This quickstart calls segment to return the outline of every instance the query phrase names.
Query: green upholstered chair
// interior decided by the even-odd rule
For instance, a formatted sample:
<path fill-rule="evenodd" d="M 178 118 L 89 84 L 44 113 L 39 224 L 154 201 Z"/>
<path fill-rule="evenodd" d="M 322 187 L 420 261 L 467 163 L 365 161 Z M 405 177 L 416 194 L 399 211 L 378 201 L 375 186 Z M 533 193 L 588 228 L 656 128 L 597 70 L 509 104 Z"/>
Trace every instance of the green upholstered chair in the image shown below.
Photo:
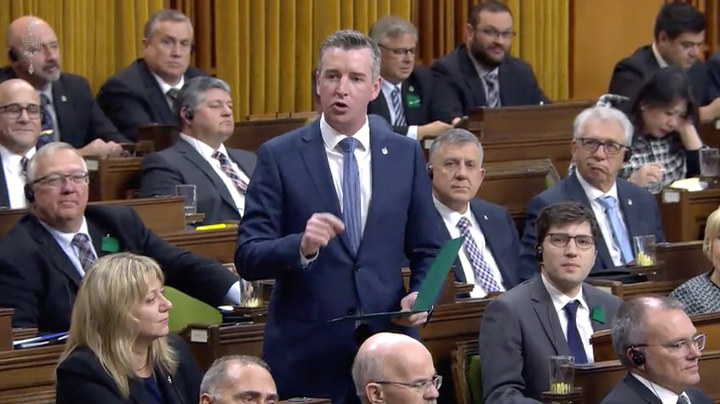
<path fill-rule="evenodd" d="M 455 388 L 456 402 L 459 404 L 483 404 L 483 398 L 481 372 L 478 350 L 478 340 L 456 342 L 456 347 L 453 353 L 452 366 L 453 380 Z"/>
<path fill-rule="evenodd" d="M 222 321 L 222 315 L 217 309 L 171 287 L 166 286 L 164 296 L 172 302 L 173 306 L 169 313 L 169 328 L 171 332 L 179 332 L 188 324 L 192 323 L 205 324 L 220 324 Z"/>

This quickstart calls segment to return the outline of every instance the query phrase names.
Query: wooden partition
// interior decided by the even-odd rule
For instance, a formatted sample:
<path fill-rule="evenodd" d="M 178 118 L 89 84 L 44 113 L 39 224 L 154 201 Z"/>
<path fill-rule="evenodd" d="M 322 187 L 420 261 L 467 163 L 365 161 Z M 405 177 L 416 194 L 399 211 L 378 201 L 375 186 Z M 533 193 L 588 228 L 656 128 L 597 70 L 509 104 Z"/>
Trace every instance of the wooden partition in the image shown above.
<path fill-rule="evenodd" d="M 139 188 L 140 182 L 140 171 L 141 157 L 125 157 L 123 158 L 114 158 L 95 160 L 88 160 L 88 168 L 90 172 L 89 191 L 89 201 L 107 201 L 123 199 L 129 199 L 129 193 Z"/>
<path fill-rule="evenodd" d="M 703 238 L 705 225 L 708 216 L 720 206 L 720 187 L 713 187 L 702 191 L 692 192 L 676 189 L 664 189 L 658 196 L 662 218 L 663 229 L 667 240 L 677 242 L 699 240 Z"/>
<path fill-rule="evenodd" d="M 179 248 L 186 250 L 195 254 L 215 260 L 221 263 L 230 263 L 234 262 L 234 256 L 237 237 L 237 227 L 230 227 L 223 229 L 196 231 L 185 231 L 161 234 L 163 239 Z"/>
<path fill-rule="evenodd" d="M 14 309 L 0 308 L 0 352 L 4 351 L 13 350 L 13 331 L 11 321 L 12 314 L 14 313 Z"/>
<path fill-rule="evenodd" d="M 64 349 L 64 344 L 51 346 L 0 352 L 0 404 L 45 404 L 55 402 L 55 369 L 59 361 L 60 356 Z"/>

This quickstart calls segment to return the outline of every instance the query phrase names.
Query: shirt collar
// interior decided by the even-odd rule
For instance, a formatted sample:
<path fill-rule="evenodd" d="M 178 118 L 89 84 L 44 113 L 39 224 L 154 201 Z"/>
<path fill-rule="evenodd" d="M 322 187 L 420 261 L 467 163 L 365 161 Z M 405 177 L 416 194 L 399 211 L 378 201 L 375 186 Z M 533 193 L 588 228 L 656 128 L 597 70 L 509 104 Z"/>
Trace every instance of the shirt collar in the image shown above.
<path fill-rule="evenodd" d="M 580 174 L 576 167 L 575 174 L 580 184 L 591 203 L 601 197 L 606 196 L 610 196 L 614 197 L 616 202 L 619 201 L 617 189 L 617 184 L 615 181 L 609 192 L 605 193 L 588 183 Z"/>
<path fill-rule="evenodd" d="M 86 220 L 84 215 L 82 219 L 81 225 L 78 231 L 73 233 L 68 233 L 62 232 L 52 227 L 44 222 L 39 220 L 40 224 L 49 232 L 50 232 L 52 236 L 66 247 L 72 246 L 72 240 L 76 234 L 85 234 L 91 240 L 88 229 Z"/>
<path fill-rule="evenodd" d="M 438 212 L 441 216 L 445 222 L 449 222 L 455 227 L 463 216 L 472 223 L 472 213 L 468 202 L 468 206 L 464 214 L 462 214 L 448 207 L 441 202 L 433 194 L 433 201 Z"/>
<path fill-rule="evenodd" d="M 384 91 L 388 93 L 388 94 L 392 94 L 393 91 L 397 89 L 401 92 L 402 90 L 402 82 L 397 84 L 394 84 L 384 79 L 381 79 L 381 85 Z"/>
<path fill-rule="evenodd" d="M 201 154 L 204 158 L 208 160 L 213 158 L 212 156 L 216 150 L 212 148 L 212 147 L 196 138 L 190 136 L 183 133 L 179 133 L 181 137 Z M 225 147 L 224 144 L 221 143 L 217 150 L 219 152 L 223 154 L 229 159 L 229 156 Z"/>
<path fill-rule="evenodd" d="M 583 296 L 582 290 L 582 284 L 576 296 L 570 297 L 565 294 L 559 290 L 548 280 L 544 274 L 542 274 L 541 278 L 550 296 L 557 313 L 562 310 L 571 300 L 576 300 L 580 302 L 580 307 L 584 308 L 589 311 L 588 306 Z"/>
<path fill-rule="evenodd" d="M 40 90 L 36 90 L 36 91 L 40 97 L 40 95 L 44 95 L 47 97 L 49 105 L 53 105 L 53 98 L 52 83 L 49 83 L 44 89 Z"/>
<path fill-rule="evenodd" d="M 24 156 L 19 155 L 12 152 L 5 147 L 0 144 L 0 156 L 2 160 L 3 167 L 7 168 L 10 172 L 14 174 L 22 172 L 21 162 L 23 157 L 30 159 L 36 153 L 36 148 L 34 147 L 27 152 Z"/>
<path fill-rule="evenodd" d="M 658 397 L 663 404 L 676 404 L 678 400 L 681 395 L 690 400 L 685 392 L 678 394 L 637 374 L 633 372 L 630 372 L 633 376 Z"/>
<path fill-rule="evenodd" d="M 668 64 L 663 58 L 659 52 L 657 48 L 657 46 L 655 42 L 653 42 L 651 47 L 655 58 L 660 68 L 664 68 L 668 66 Z"/>
<path fill-rule="evenodd" d="M 179 82 L 174 86 L 172 86 L 167 83 L 161 78 L 153 72 L 151 70 L 151 74 L 153 75 L 157 82 L 163 94 L 167 94 L 167 93 L 170 89 L 174 89 L 181 90 L 184 85 L 184 75 L 180 78 Z"/>
<path fill-rule="evenodd" d="M 347 137 L 354 137 L 360 143 L 360 147 L 368 151 L 370 146 L 369 127 L 367 117 L 366 117 L 365 122 L 361 128 L 355 133 L 350 135 L 341 134 L 331 127 L 326 121 L 323 114 L 321 118 L 320 126 L 322 138 L 325 145 L 329 150 L 334 150 L 340 142 Z"/>

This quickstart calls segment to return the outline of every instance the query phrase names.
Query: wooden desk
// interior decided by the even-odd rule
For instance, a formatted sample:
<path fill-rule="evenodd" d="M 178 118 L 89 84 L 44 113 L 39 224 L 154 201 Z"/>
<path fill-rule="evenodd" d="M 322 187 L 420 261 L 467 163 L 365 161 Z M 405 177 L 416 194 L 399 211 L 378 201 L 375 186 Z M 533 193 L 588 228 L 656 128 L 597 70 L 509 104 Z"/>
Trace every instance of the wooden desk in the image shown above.
<path fill-rule="evenodd" d="M 128 199 L 128 191 L 139 190 L 140 180 L 140 171 L 141 157 L 128 157 L 126 158 L 113 158 L 96 160 L 86 159 L 90 173 L 89 190 L 89 201 L 106 201 Z"/>
<path fill-rule="evenodd" d="M 233 263 L 237 236 L 237 227 L 231 227 L 223 229 L 196 231 L 189 230 L 178 232 L 160 234 L 163 239 L 179 248 L 189 251 L 195 254 L 215 260 L 221 263 Z"/>
<path fill-rule="evenodd" d="M 720 188 L 711 188 L 698 192 L 689 192 L 684 190 L 668 189 L 663 190 L 658 196 L 658 203 L 660 207 L 663 228 L 667 241 L 673 242 L 684 241 L 702 240 L 704 236 L 704 230 L 707 217 L 720 206 Z"/>
<path fill-rule="evenodd" d="M 13 349 L 13 330 L 11 322 L 11 318 L 13 313 L 14 313 L 14 309 L 6 308 L 0 308 L 0 352 L 4 351 L 8 351 Z"/>
<path fill-rule="evenodd" d="M 55 369 L 58 365 L 60 356 L 64 349 L 64 344 L 52 346 L 0 352 L 0 404 L 42 404 L 55 402 Z"/>
<path fill-rule="evenodd" d="M 92 205 L 124 205 L 134 208 L 140 217 L 144 225 L 156 233 L 178 232 L 186 228 L 182 197 L 158 197 L 156 198 L 151 198 L 95 202 L 89 203 Z M 27 213 L 27 209 L 16 209 L 14 210 L 0 210 L 0 236 L 7 234 L 19 219 Z"/>
<path fill-rule="evenodd" d="M 684 281 L 701 274 L 707 272 L 712 269 L 712 264 L 702 250 L 702 241 L 689 241 L 687 242 L 661 243 L 656 246 L 656 251 L 657 261 L 661 263 L 660 280 L 679 280 Z"/>

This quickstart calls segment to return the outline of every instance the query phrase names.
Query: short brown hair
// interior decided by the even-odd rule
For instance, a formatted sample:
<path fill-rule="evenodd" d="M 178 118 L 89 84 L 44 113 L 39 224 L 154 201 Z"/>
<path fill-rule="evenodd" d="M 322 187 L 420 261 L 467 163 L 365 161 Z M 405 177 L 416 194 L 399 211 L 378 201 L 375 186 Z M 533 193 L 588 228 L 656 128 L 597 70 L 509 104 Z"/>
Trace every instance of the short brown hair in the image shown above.
<path fill-rule="evenodd" d="M 592 211 L 588 208 L 574 201 L 564 201 L 558 203 L 552 204 L 545 207 L 541 210 L 536 220 L 537 245 L 541 245 L 549 230 L 552 226 L 587 223 L 590 225 L 592 235 L 595 239 L 601 236 L 597 221 Z"/>
<path fill-rule="evenodd" d="M 475 5 L 470 9 L 468 17 L 468 22 L 472 27 L 476 27 L 480 20 L 479 16 L 482 11 L 487 11 L 493 13 L 508 12 L 512 17 L 512 13 L 507 5 L 499 1 L 493 0 L 486 0 L 488 1 L 483 1 Z"/>

